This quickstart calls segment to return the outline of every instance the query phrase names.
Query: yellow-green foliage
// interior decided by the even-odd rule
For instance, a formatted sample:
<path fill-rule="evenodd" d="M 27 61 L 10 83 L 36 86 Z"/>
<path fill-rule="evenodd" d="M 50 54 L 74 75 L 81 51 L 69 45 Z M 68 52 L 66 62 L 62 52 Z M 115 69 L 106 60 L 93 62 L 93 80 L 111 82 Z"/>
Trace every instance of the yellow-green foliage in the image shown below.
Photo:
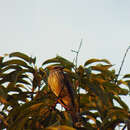
<path fill-rule="evenodd" d="M 54 64 L 59 64 L 64 66 L 64 72 L 69 74 L 70 79 L 73 83 L 75 94 L 77 101 L 77 106 L 79 106 L 80 110 L 82 129 L 95 130 L 112 130 L 120 123 L 124 123 L 129 120 L 130 116 L 128 106 L 124 103 L 120 97 L 122 95 L 127 96 L 130 84 L 130 74 L 125 75 L 122 79 L 119 79 L 116 83 L 116 74 L 115 70 L 111 69 L 113 66 L 108 60 L 104 59 L 90 59 L 86 61 L 84 65 L 77 67 L 70 61 L 60 56 L 44 61 L 41 67 L 37 68 L 36 63 L 36 58 L 29 57 L 25 54 L 19 52 L 15 52 L 4 57 L 0 57 L 0 105 L 1 105 L 0 109 L 2 109 L 0 112 L 0 129 L 6 128 L 10 130 L 37 130 L 41 129 L 52 130 L 57 130 L 60 128 L 67 130 L 75 130 L 72 127 L 72 121 L 70 115 L 68 111 L 62 111 L 58 109 L 51 110 L 51 108 L 57 99 L 48 87 L 47 81 L 48 71 L 46 68 L 47 65 Z M 119 103 L 118 106 L 113 102 L 115 101 Z M 124 79 L 127 78 L 127 80 Z"/>

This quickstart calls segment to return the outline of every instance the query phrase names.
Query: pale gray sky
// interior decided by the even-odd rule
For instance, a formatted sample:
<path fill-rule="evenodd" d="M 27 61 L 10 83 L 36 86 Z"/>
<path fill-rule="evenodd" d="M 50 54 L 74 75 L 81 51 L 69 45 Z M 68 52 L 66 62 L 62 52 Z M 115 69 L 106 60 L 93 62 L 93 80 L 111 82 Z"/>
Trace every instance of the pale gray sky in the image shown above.
<path fill-rule="evenodd" d="M 37 56 L 39 65 L 48 58 L 54 57 L 58 54 L 73 61 L 74 55 L 70 50 L 73 49 L 77 49 L 81 39 L 83 39 L 83 44 L 79 58 L 79 63 L 82 64 L 89 58 L 106 58 L 114 64 L 116 64 L 115 67 L 118 70 L 122 60 L 124 53 L 126 49 L 130 44 L 130 0 L 0 0 L 0 55 L 16 51 L 21 51 L 33 56 Z M 126 60 L 122 73 L 130 73 L 130 63 L 129 59 L 130 55 L 130 50 Z M 130 104 L 130 97 L 125 98 L 126 102 Z"/>

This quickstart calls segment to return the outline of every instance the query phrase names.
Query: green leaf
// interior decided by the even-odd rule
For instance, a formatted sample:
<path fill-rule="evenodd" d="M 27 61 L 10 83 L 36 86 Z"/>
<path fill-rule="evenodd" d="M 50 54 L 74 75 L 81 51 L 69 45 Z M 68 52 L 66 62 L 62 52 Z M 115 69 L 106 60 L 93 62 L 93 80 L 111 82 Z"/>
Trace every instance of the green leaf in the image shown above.
<path fill-rule="evenodd" d="M 31 68 L 27 65 L 27 63 L 21 60 L 9 60 L 3 63 L 4 66 L 12 65 L 13 64 L 22 66 L 27 68 Z"/>
<path fill-rule="evenodd" d="M 8 66 L 7 66 L 1 69 L 0 72 L 1 73 L 5 72 L 9 70 L 13 70 L 11 69 L 16 70 L 22 70 L 22 68 L 18 65 L 10 65 Z"/>
<path fill-rule="evenodd" d="M 16 86 L 17 88 L 21 88 L 27 90 L 25 91 L 29 91 L 27 86 L 25 86 L 22 84 L 18 83 Z"/>
<path fill-rule="evenodd" d="M 95 59 L 91 59 L 85 62 L 84 66 L 86 66 L 92 63 L 99 62 L 103 62 L 108 64 L 112 64 L 106 59 L 97 59 L 93 58 Z"/>
<path fill-rule="evenodd" d="M 3 61 L 4 57 L 0 56 L 0 65 Z"/>
<path fill-rule="evenodd" d="M 122 77 L 124 78 L 130 78 L 130 74 L 127 74 Z"/>
<path fill-rule="evenodd" d="M 71 68 L 74 67 L 74 64 L 68 60 L 60 56 L 57 56 L 57 57 L 47 60 L 45 62 L 44 61 L 42 65 L 48 64 L 51 63 L 58 63 L 62 65 L 67 68 Z"/>
<path fill-rule="evenodd" d="M 105 89 L 106 89 L 108 93 L 112 93 L 114 95 L 127 95 L 128 94 L 128 90 L 120 87 L 118 85 L 108 82 L 104 82 L 103 85 Z"/>
<path fill-rule="evenodd" d="M 14 52 L 10 54 L 9 57 L 18 57 L 28 62 L 29 63 L 35 63 L 36 58 L 34 58 L 34 59 L 30 57 L 23 53 L 19 52 Z"/>
<path fill-rule="evenodd" d="M 95 66 L 91 66 L 92 71 L 93 70 L 100 71 L 105 71 L 112 67 L 112 65 L 99 65 Z"/>
<path fill-rule="evenodd" d="M 18 79 L 18 81 L 16 82 L 21 83 L 27 85 L 31 85 L 29 82 L 23 79 Z"/>
<path fill-rule="evenodd" d="M 17 79 L 17 73 L 19 72 L 14 71 L 9 73 L 8 73 L 1 76 L 2 79 L 0 80 L 0 84 L 8 82 L 15 82 Z"/>
<path fill-rule="evenodd" d="M 49 59 L 42 63 L 42 66 L 46 64 L 52 63 L 56 63 L 59 62 L 57 58 L 51 58 L 53 59 Z"/>
<path fill-rule="evenodd" d="M 114 107 L 108 111 L 107 115 L 103 121 L 102 125 L 102 129 L 105 130 L 109 128 L 113 128 L 112 127 L 114 124 L 115 126 L 120 123 L 121 123 L 125 120 L 128 119 L 128 115 L 127 111 L 121 108 L 117 107 Z"/>
<path fill-rule="evenodd" d="M 129 110 L 128 106 L 123 102 L 119 96 L 118 97 L 116 96 L 112 97 L 121 105 L 119 106 L 123 106 L 121 107 L 127 111 Z"/>

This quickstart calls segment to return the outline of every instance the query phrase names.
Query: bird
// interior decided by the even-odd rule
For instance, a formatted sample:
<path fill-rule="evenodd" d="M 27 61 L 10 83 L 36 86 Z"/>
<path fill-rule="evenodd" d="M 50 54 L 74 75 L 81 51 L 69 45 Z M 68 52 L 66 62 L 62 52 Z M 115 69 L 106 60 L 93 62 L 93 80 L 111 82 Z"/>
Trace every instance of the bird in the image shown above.
<path fill-rule="evenodd" d="M 66 110 L 70 111 L 70 112 L 72 119 L 73 123 L 76 123 L 78 120 L 78 114 L 76 114 L 76 105 L 74 99 L 74 90 L 72 86 L 72 84 L 69 79 L 69 78 L 66 73 L 65 74 L 63 70 L 64 68 L 63 66 L 55 65 L 51 65 L 46 68 L 49 70 L 48 83 L 48 84 L 50 88 L 57 98 L 57 100 Z"/>

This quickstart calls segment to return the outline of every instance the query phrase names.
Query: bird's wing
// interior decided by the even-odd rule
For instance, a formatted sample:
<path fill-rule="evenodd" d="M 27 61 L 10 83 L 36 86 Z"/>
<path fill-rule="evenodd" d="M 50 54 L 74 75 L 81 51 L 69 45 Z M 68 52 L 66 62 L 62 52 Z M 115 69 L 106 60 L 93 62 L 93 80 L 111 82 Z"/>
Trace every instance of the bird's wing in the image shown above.
<path fill-rule="evenodd" d="M 66 74 L 64 74 L 64 81 L 63 79 L 65 86 L 66 84 L 66 88 L 68 92 L 68 95 L 71 100 L 71 102 L 74 108 L 74 92 L 72 84 L 70 80 L 69 81 L 69 76 Z"/>

